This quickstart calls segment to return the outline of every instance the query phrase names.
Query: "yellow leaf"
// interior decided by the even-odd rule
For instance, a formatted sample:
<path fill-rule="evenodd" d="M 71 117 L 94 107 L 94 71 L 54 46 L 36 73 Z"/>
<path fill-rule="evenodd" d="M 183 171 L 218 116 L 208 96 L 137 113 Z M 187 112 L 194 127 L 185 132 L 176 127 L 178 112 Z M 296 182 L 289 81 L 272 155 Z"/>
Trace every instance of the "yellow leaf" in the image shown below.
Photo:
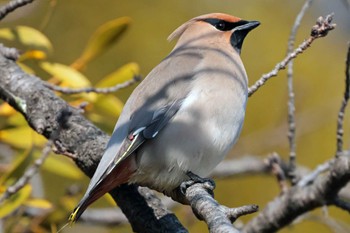
<path fill-rule="evenodd" d="M 82 54 L 71 66 L 79 70 L 83 67 L 90 61 L 95 58 L 99 55 L 107 50 L 110 46 L 116 42 L 119 38 L 126 30 L 130 24 L 131 20 L 129 17 L 122 17 L 107 22 L 102 25 L 94 32 Z"/>
<path fill-rule="evenodd" d="M 67 196 L 62 196 L 59 201 L 60 205 L 66 210 L 71 211 L 76 207 L 78 201 L 79 201 L 76 196 L 71 196 L 65 195 Z"/>
<path fill-rule="evenodd" d="M 118 117 L 121 113 L 124 105 L 122 101 L 116 97 L 112 95 L 99 95 L 94 105 L 94 107 L 98 110 L 96 111 L 101 111 L 102 114 L 107 114 L 114 117 Z"/>
<path fill-rule="evenodd" d="M 27 126 L 28 123 L 27 122 L 23 116 L 19 113 L 15 114 L 12 114 L 14 115 L 8 117 L 7 119 L 7 123 L 12 126 Z"/>
<path fill-rule="evenodd" d="M 99 123 L 106 122 L 106 118 L 103 116 L 99 114 L 97 114 L 93 112 L 92 112 L 88 114 L 88 119 L 93 122 L 95 123 Z"/>
<path fill-rule="evenodd" d="M 33 149 L 28 149 L 21 155 L 17 158 L 15 160 L 12 164 L 11 167 L 11 169 L 3 175 L 1 176 L 0 181 L 0 185 L 4 185 L 6 181 L 11 180 L 18 180 L 24 173 L 27 168 L 31 163 L 33 161 L 32 150 Z"/>
<path fill-rule="evenodd" d="M 12 115 L 16 113 L 16 110 L 7 103 L 6 102 L 0 105 L 0 116 L 8 116 Z"/>
<path fill-rule="evenodd" d="M 134 76 L 139 75 L 139 68 L 138 64 L 134 63 L 129 63 L 127 64 L 122 66 L 122 67 L 103 78 L 103 79 L 96 84 L 96 87 L 109 87 L 117 85 L 118 83 L 122 83 L 128 80 L 131 80 Z"/>
<path fill-rule="evenodd" d="M 2 39 L 11 40 L 15 40 L 15 35 L 11 29 L 9 28 L 1 28 L 0 31 L 0 38 Z"/>
<path fill-rule="evenodd" d="M 83 74 L 76 70 L 66 65 L 57 63 L 42 62 L 39 66 L 51 75 L 54 76 L 59 79 L 62 83 L 60 84 L 63 86 L 67 86 L 75 88 L 81 87 L 85 87 L 90 86 L 90 82 Z"/>
<path fill-rule="evenodd" d="M 51 43 L 46 36 L 39 31 L 33 28 L 25 26 L 17 26 L 16 28 L 20 42 L 26 46 L 30 46 L 36 48 L 44 48 L 51 52 L 52 48 L 52 47 Z"/>
<path fill-rule="evenodd" d="M 21 61 L 30 59 L 39 60 L 43 60 L 47 58 L 46 52 L 45 54 L 43 51 L 39 50 L 29 50 L 22 54 L 21 55 L 19 59 Z"/>
<path fill-rule="evenodd" d="M 44 34 L 37 30 L 33 28 L 25 26 L 18 26 L 14 28 L 4 28 L 0 29 L 0 38 L 3 39 L 10 40 L 14 40 L 19 42 L 25 46 L 28 47 L 36 49 L 43 49 L 48 51 L 52 51 L 52 47 L 51 43 L 47 37 Z"/>
<path fill-rule="evenodd" d="M 10 214 L 18 208 L 29 198 L 32 191 L 32 187 L 28 184 L 26 185 L 16 193 L 9 198 L 4 201 L 0 206 L 0 218 L 2 218 Z"/>
<path fill-rule="evenodd" d="M 83 173 L 78 169 L 76 165 L 66 158 L 65 158 L 61 156 L 54 155 L 47 157 L 47 158 L 45 162 L 42 166 L 42 170 L 43 169 L 52 173 L 66 178 L 75 180 L 79 180 L 83 177 Z"/>
<path fill-rule="evenodd" d="M 43 145 L 46 141 L 46 140 L 43 136 L 38 134 L 29 127 L 27 126 L 19 126 L 21 127 L 17 127 L 8 129 L 0 130 L 0 141 L 11 145 L 20 148 L 28 148 L 32 146 L 33 144 L 36 145 Z"/>
<path fill-rule="evenodd" d="M 53 207 L 52 203 L 44 199 L 31 199 L 27 200 L 24 204 L 25 206 L 34 208 L 43 209 L 49 210 L 53 208 Z"/>
<path fill-rule="evenodd" d="M 60 86 L 72 88 L 72 89 L 77 88 L 90 87 L 91 85 L 90 81 L 80 72 L 73 68 L 69 66 L 62 64 L 56 63 L 42 62 L 39 66 L 51 75 L 55 77 L 55 81 L 58 80 L 60 81 Z M 77 95 L 77 96 L 89 102 L 93 102 L 95 101 L 97 97 L 96 93 L 81 93 Z"/>

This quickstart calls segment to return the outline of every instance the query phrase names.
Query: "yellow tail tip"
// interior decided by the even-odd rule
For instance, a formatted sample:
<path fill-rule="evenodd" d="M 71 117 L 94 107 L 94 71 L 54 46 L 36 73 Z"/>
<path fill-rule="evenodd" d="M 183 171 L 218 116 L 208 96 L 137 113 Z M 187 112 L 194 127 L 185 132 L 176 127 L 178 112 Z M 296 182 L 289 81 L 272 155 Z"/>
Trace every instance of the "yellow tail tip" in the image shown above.
<path fill-rule="evenodd" d="M 77 220 L 77 215 L 80 208 L 78 206 L 71 214 L 68 219 L 69 223 L 69 225 L 73 225 Z"/>

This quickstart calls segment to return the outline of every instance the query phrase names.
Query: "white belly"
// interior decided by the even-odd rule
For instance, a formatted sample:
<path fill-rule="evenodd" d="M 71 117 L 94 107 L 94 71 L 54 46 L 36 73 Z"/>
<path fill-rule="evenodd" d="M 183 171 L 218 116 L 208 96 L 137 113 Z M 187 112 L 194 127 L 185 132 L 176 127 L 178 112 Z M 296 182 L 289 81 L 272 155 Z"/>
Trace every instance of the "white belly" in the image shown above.
<path fill-rule="evenodd" d="M 202 177 L 208 176 L 218 163 L 222 161 L 238 137 L 243 123 L 245 111 L 246 95 L 245 91 L 239 92 L 230 89 L 224 96 L 221 88 L 217 89 L 214 85 L 211 89 L 203 91 L 197 83 L 196 89 L 192 91 L 183 103 L 181 108 L 171 121 L 167 125 L 154 139 L 148 141 L 141 147 L 137 153 L 137 157 L 138 171 L 130 181 L 153 187 L 159 191 L 169 190 L 170 191 L 177 187 L 181 182 L 187 179 L 186 172 L 190 171 Z"/>

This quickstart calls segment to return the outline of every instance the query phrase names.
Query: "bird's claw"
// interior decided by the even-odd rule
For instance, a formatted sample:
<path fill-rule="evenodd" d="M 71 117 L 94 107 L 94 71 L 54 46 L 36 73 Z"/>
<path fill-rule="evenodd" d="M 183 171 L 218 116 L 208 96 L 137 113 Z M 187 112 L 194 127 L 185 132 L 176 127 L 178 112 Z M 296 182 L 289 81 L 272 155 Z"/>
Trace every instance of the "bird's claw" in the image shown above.
<path fill-rule="evenodd" d="M 189 171 L 185 174 L 191 179 L 181 183 L 180 188 L 181 193 L 186 196 L 186 192 L 189 187 L 193 185 L 198 183 L 203 184 L 203 187 L 207 189 L 209 193 L 211 193 L 213 196 L 213 191 L 215 188 L 215 183 L 212 179 L 208 178 L 203 178 Z"/>

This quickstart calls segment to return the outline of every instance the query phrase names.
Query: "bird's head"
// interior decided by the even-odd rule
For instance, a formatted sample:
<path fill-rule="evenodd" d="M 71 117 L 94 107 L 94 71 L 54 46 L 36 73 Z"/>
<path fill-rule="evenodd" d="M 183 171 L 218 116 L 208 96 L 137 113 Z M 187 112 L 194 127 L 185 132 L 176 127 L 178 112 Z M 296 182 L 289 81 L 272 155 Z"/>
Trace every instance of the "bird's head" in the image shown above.
<path fill-rule="evenodd" d="M 202 15 L 194 18 L 188 21 L 175 30 L 168 38 L 168 40 L 172 40 L 176 38 L 180 38 L 179 39 L 177 46 L 185 44 L 192 44 L 198 41 L 201 43 L 219 43 L 221 42 L 231 44 L 234 49 L 239 53 L 240 53 L 244 39 L 248 33 L 248 32 L 260 25 L 259 21 L 249 21 L 243 20 L 237 17 L 226 14 L 220 13 L 212 13 L 210 14 Z"/>

